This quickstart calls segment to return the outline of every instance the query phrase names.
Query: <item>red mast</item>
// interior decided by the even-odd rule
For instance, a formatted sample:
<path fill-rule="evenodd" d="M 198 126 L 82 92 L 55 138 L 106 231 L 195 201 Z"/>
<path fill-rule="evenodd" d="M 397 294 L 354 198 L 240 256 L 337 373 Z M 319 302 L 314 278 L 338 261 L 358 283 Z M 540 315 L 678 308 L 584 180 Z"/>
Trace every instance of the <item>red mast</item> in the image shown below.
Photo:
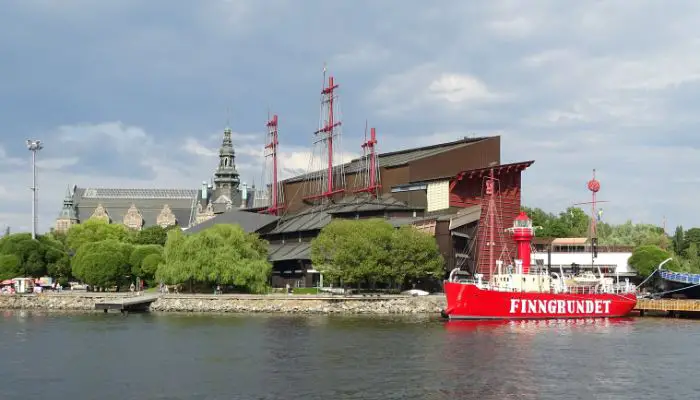
<path fill-rule="evenodd" d="M 355 193 L 360 192 L 367 192 L 374 197 L 378 197 L 380 187 L 382 186 L 377 181 L 378 174 L 377 163 L 377 156 L 375 150 L 375 146 L 377 143 L 375 128 L 371 128 L 370 135 L 370 139 L 366 140 L 362 145 L 364 157 L 368 162 L 368 179 L 366 183 L 366 186 L 355 191 Z"/>
<path fill-rule="evenodd" d="M 278 175 L 278 161 L 277 157 L 278 141 L 278 115 L 274 115 L 267 123 L 269 142 L 265 147 L 266 151 L 265 157 L 272 157 L 272 171 L 271 194 L 270 205 L 264 212 L 269 214 L 276 215 L 285 208 L 279 188 Z"/>
<path fill-rule="evenodd" d="M 496 209 L 494 195 L 495 197 L 495 186 L 494 171 L 492 167 L 489 174 L 489 177 L 486 183 L 486 193 L 488 197 L 488 209 L 487 214 L 489 230 L 489 244 L 489 280 L 492 275 L 493 277 L 494 261 L 495 233 L 495 217 L 494 213 Z"/>
<path fill-rule="evenodd" d="M 481 201 L 481 214 L 477 234 L 477 245 L 478 247 L 475 268 L 475 273 L 481 273 L 486 280 L 490 280 L 494 273 L 495 266 L 497 261 L 503 261 L 507 267 L 512 261 L 509 247 L 505 239 L 505 231 L 501 214 L 500 181 L 496 176 L 497 170 L 493 166 L 488 172 L 484 171 L 487 174 L 482 184 Z"/>
<path fill-rule="evenodd" d="M 341 125 L 341 121 L 335 121 L 334 103 L 336 94 L 335 91 L 339 86 L 334 81 L 333 75 L 328 77 L 328 86 L 324 87 L 321 92 L 322 96 L 322 105 L 327 105 L 327 114 L 326 119 L 322 127 L 313 134 L 321 137 L 321 141 L 325 142 L 327 153 L 327 166 L 326 187 L 324 192 L 315 195 L 304 197 L 304 200 L 311 200 L 321 198 L 329 198 L 338 193 L 344 192 L 344 188 L 335 189 L 333 183 L 333 143 L 334 139 L 339 133 L 337 128 Z"/>
<path fill-rule="evenodd" d="M 596 195 L 600 188 L 600 182 L 596 178 L 595 171 L 597 170 L 593 169 L 593 177 L 587 184 L 588 189 L 592 192 L 592 199 L 591 203 L 592 207 L 591 220 L 591 238 L 597 238 L 597 225 L 596 221 L 597 217 L 597 204 Z"/>

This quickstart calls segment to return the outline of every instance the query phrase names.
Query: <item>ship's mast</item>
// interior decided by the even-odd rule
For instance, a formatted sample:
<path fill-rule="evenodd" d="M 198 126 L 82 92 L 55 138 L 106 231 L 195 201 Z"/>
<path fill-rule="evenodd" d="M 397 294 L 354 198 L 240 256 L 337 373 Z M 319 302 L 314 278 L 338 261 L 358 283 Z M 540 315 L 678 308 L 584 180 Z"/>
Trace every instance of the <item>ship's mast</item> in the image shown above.
<path fill-rule="evenodd" d="M 591 249 L 591 259 L 592 263 L 591 266 L 594 267 L 597 256 L 598 241 L 597 232 L 598 204 L 608 202 L 605 200 L 597 200 L 597 194 L 601 187 L 600 183 L 596 178 L 596 170 L 593 169 L 593 178 L 587 182 L 587 187 L 592 195 L 590 202 L 573 203 L 574 206 L 583 205 L 591 205 L 591 211 L 589 231 L 589 237 Z"/>
<path fill-rule="evenodd" d="M 596 171 L 597 170 L 593 169 L 593 177 L 587 184 L 588 189 L 591 191 L 592 197 L 591 204 L 592 210 L 591 217 L 590 232 L 591 254 L 591 258 L 592 268 L 595 264 L 595 259 L 597 256 L 597 201 L 596 197 L 597 193 L 600 189 L 600 182 L 596 178 Z M 601 273 L 599 268 L 599 274 Z"/>
<path fill-rule="evenodd" d="M 489 173 L 489 177 L 486 184 L 486 193 L 488 197 L 488 210 L 487 214 L 489 229 L 489 263 L 490 271 L 489 278 L 493 276 L 494 264 L 495 260 L 494 258 L 495 236 L 495 217 L 494 212 L 496 208 L 494 197 L 495 185 L 494 172 L 493 167 Z"/>
<path fill-rule="evenodd" d="M 476 265 L 475 272 L 483 274 L 486 280 L 491 280 L 495 270 L 497 261 L 501 261 L 507 265 L 513 262 L 505 236 L 505 232 L 502 215 L 501 216 L 500 181 L 496 176 L 496 168 L 491 167 L 488 171 L 484 171 L 486 176 L 482 181 L 481 204 L 481 215 L 478 228 L 476 242 L 478 246 Z"/>
<path fill-rule="evenodd" d="M 337 145 L 336 141 L 340 139 L 341 133 L 340 131 L 341 123 L 335 109 L 337 100 L 337 95 L 336 90 L 340 86 L 335 83 L 333 75 L 328 77 L 328 82 L 321 92 L 322 97 L 321 104 L 321 127 L 314 134 L 319 137 L 318 141 L 324 144 L 327 157 L 327 163 L 325 177 L 325 182 L 322 175 L 320 178 L 321 183 L 325 183 L 320 189 L 321 192 L 310 196 L 304 197 L 304 200 L 327 199 L 338 193 L 344 192 L 344 188 L 336 188 L 334 185 L 334 173 L 333 162 L 334 152 L 338 151 L 333 147 Z M 324 69 L 324 82 L 325 80 L 325 67 Z M 341 170 L 341 179 L 343 178 Z"/>
<path fill-rule="evenodd" d="M 375 149 L 377 142 L 375 128 L 370 128 L 370 137 L 368 140 L 365 133 L 365 141 L 362 145 L 363 151 L 363 158 L 366 163 L 366 170 L 367 176 L 364 178 L 363 187 L 354 192 L 367 192 L 373 197 L 378 197 L 381 186 L 379 182 L 379 176 L 377 155 Z"/>
<path fill-rule="evenodd" d="M 268 130 L 268 142 L 265 147 L 266 152 L 265 157 L 271 158 L 272 162 L 272 171 L 271 196 L 269 205 L 265 212 L 274 215 L 279 215 L 279 212 L 285 208 L 284 205 L 283 197 L 278 179 L 278 125 L 278 115 L 273 115 L 266 125 Z"/>

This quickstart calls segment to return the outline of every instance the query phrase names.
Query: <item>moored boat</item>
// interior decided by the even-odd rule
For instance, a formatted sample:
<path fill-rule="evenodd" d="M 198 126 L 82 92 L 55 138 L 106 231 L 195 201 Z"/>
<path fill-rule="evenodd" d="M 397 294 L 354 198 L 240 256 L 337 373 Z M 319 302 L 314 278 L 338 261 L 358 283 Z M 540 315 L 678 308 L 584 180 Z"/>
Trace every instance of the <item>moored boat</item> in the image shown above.
<path fill-rule="evenodd" d="M 598 275 L 589 272 L 575 275 L 565 275 L 563 271 L 555 272 L 543 267 L 531 267 L 531 244 L 535 231 L 531 219 L 522 211 L 515 220 L 513 226 L 507 229 L 516 245 L 517 257 L 512 264 L 505 265 L 509 252 L 505 251 L 489 268 L 488 274 L 476 271 L 470 273 L 455 268 L 444 283 L 444 292 L 448 303 L 442 315 L 452 320 L 469 319 L 525 319 L 623 317 L 632 311 L 637 301 L 637 288 L 627 280 L 622 283 L 604 277 L 600 270 Z M 495 224 L 497 187 L 492 172 L 486 181 L 485 196 L 487 218 L 492 218 L 491 222 L 487 222 L 491 229 L 487 229 L 486 240 L 481 242 L 482 252 L 490 252 L 488 261 L 494 260 L 492 247 L 496 243 L 495 232 L 501 229 L 494 228 Z M 480 225 L 479 230 L 487 228 Z"/>

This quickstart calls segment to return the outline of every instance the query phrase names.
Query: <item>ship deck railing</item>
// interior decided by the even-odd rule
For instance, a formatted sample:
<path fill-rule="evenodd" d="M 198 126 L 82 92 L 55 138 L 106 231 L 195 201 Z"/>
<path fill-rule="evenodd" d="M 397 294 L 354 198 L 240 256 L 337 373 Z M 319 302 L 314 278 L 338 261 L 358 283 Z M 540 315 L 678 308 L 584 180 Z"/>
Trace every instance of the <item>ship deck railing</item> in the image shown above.
<path fill-rule="evenodd" d="M 674 272 L 670 271 L 660 270 L 659 272 L 662 278 L 667 280 L 681 283 L 694 284 L 700 284 L 700 274 L 684 273 Z"/>

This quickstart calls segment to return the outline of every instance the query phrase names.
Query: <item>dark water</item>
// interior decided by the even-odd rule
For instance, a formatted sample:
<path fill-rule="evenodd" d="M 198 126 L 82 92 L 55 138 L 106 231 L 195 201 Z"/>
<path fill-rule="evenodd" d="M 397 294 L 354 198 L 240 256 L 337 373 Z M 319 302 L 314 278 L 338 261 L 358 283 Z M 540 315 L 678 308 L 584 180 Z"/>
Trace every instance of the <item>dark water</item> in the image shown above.
<path fill-rule="evenodd" d="M 116 314 L 61 314 L 0 311 L 0 399 L 295 399 L 655 399 L 700 399 L 700 321 L 669 319 L 636 319 L 618 320 L 448 324 L 436 319 L 392 319 L 388 318 L 130 314 L 127 318 Z"/>

